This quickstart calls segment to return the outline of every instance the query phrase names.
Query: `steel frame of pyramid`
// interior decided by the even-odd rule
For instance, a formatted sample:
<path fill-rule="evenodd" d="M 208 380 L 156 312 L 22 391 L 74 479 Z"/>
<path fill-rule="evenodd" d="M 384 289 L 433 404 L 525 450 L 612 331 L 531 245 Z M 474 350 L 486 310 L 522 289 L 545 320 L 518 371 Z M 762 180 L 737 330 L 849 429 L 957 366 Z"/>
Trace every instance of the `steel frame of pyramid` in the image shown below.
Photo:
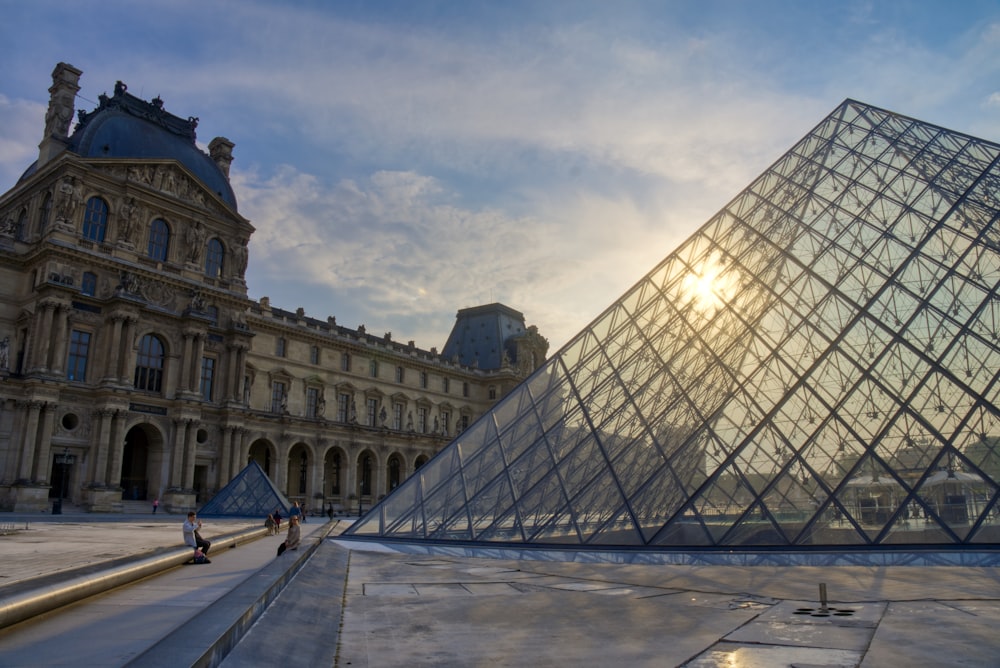
<path fill-rule="evenodd" d="M 222 489 L 211 498 L 197 513 L 204 517 L 216 516 L 259 517 L 262 522 L 267 515 L 278 508 L 286 517 L 291 506 L 286 497 L 280 492 L 257 462 L 251 460 L 243 470 L 238 474 Z"/>
<path fill-rule="evenodd" d="M 848 99 L 536 372 L 344 533 L 346 538 L 555 549 L 845 551 L 925 549 L 989 552 L 1000 549 L 1000 383 L 1000 200 L 1000 146 Z"/>

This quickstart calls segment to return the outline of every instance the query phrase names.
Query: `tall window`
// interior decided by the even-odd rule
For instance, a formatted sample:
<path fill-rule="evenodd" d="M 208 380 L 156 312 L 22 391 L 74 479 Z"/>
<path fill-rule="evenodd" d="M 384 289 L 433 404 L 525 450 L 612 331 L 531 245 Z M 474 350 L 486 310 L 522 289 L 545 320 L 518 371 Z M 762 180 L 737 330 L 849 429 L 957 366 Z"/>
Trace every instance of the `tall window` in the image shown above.
<path fill-rule="evenodd" d="M 98 242 L 104 242 L 107 223 L 108 211 L 108 205 L 104 200 L 98 197 L 91 197 L 87 203 L 84 218 L 82 234 L 84 238 Z"/>
<path fill-rule="evenodd" d="M 161 219 L 155 219 L 151 225 L 148 246 L 148 255 L 150 259 L 160 262 L 164 262 L 167 260 L 170 231 L 166 222 Z"/>
<path fill-rule="evenodd" d="M 441 411 L 441 422 L 442 434 L 447 436 L 450 432 L 450 413 L 446 411 Z"/>
<path fill-rule="evenodd" d="M 459 431 L 464 431 L 468 429 L 469 423 L 469 415 L 462 415 L 460 419 L 459 426 Z"/>
<path fill-rule="evenodd" d="M 283 337 L 278 337 L 276 341 L 276 348 L 275 352 L 276 356 L 281 357 L 286 357 L 286 339 Z"/>
<path fill-rule="evenodd" d="M 89 272 L 84 272 L 82 276 L 81 285 L 81 293 L 85 295 L 92 296 L 96 294 L 97 278 L 96 274 Z"/>
<path fill-rule="evenodd" d="M 300 457 L 298 494 L 305 494 L 307 490 L 308 457 L 304 452 Z"/>
<path fill-rule="evenodd" d="M 376 425 L 378 406 L 378 398 L 369 398 L 367 401 L 367 425 L 371 427 L 377 426 Z"/>
<path fill-rule="evenodd" d="M 374 378 L 378 377 L 379 368 L 378 361 L 374 359 L 370 360 L 370 376 Z"/>
<path fill-rule="evenodd" d="M 331 491 L 331 496 L 336 496 L 340 495 L 341 462 L 339 453 L 333 453 L 331 464 L 331 474 L 332 478 Z"/>
<path fill-rule="evenodd" d="M 395 379 L 397 383 L 403 383 L 405 376 L 405 371 L 403 366 L 397 366 L 395 373 Z"/>
<path fill-rule="evenodd" d="M 148 334 L 141 339 L 136 363 L 134 385 L 136 389 L 154 392 L 160 392 L 162 388 L 162 380 L 165 354 L 162 341 L 154 335 Z"/>
<path fill-rule="evenodd" d="M 202 357 L 201 370 L 200 393 L 204 401 L 208 402 L 212 402 L 213 393 L 215 366 L 215 359 L 211 357 Z"/>
<path fill-rule="evenodd" d="M 467 382 L 463 382 L 462 385 L 462 396 L 464 397 L 468 397 L 469 395 L 469 383 Z"/>
<path fill-rule="evenodd" d="M 404 405 L 400 402 L 395 402 L 393 405 L 393 428 L 400 431 L 403 427 L 403 415 Z"/>
<path fill-rule="evenodd" d="M 420 372 L 420 387 L 426 389 L 428 381 L 428 377 L 426 372 Z"/>
<path fill-rule="evenodd" d="M 488 396 L 490 400 L 495 400 L 497 397 L 497 387 L 491 384 L 488 388 Z"/>
<path fill-rule="evenodd" d="M 86 370 L 89 352 L 91 333 L 77 330 L 72 330 L 71 335 L 69 353 L 67 377 L 70 380 L 82 381 L 86 380 Z"/>
<path fill-rule="evenodd" d="M 361 486 L 360 493 L 366 496 L 370 496 L 372 492 L 372 485 L 371 487 L 373 464 L 372 459 L 370 455 L 366 455 L 362 457 L 361 468 Z"/>
<path fill-rule="evenodd" d="M 286 387 L 284 383 L 280 381 L 274 381 L 272 385 L 271 412 L 276 413 L 283 413 L 286 403 Z"/>
<path fill-rule="evenodd" d="M 339 393 L 337 400 L 337 421 L 344 423 L 348 422 L 350 403 L 350 393 Z"/>
<path fill-rule="evenodd" d="M 388 471 L 388 487 L 390 491 L 395 489 L 399 485 L 401 477 L 401 469 L 399 457 L 394 456 L 389 460 Z"/>
<path fill-rule="evenodd" d="M 350 353 L 344 352 L 341 356 L 341 370 L 347 372 L 351 371 L 351 358 Z"/>
<path fill-rule="evenodd" d="M 223 267 L 224 249 L 221 241 L 216 238 L 211 238 L 207 244 L 205 268 L 205 275 L 211 278 L 216 278 L 221 276 Z"/>
<path fill-rule="evenodd" d="M 418 407 L 417 412 L 417 427 L 416 431 L 419 433 L 427 433 L 427 425 L 428 409 L 425 407 Z"/>
<path fill-rule="evenodd" d="M 443 391 L 444 393 L 448 393 L 450 390 L 450 379 L 446 377 L 442 379 L 442 383 Z"/>
<path fill-rule="evenodd" d="M 311 418 L 317 418 L 317 409 L 319 401 L 319 389 L 311 387 L 306 390 L 306 417 Z"/>
<path fill-rule="evenodd" d="M 310 363 L 315 365 L 319 364 L 320 360 L 320 347 L 313 345 L 310 349 Z"/>
<path fill-rule="evenodd" d="M 26 209 L 22 209 L 19 216 L 15 233 L 16 239 L 24 241 L 28 233 L 28 215 Z"/>

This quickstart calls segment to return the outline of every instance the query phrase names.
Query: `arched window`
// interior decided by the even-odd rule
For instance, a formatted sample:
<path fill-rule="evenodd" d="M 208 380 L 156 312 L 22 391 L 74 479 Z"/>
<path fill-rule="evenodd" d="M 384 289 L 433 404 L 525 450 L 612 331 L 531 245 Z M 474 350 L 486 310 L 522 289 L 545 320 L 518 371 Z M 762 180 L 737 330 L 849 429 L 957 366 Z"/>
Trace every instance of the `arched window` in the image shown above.
<path fill-rule="evenodd" d="M 388 472 L 388 489 L 391 491 L 395 489 L 400 484 L 401 478 L 401 468 L 400 461 L 398 457 L 393 456 L 389 461 Z"/>
<path fill-rule="evenodd" d="M 366 496 L 370 496 L 372 492 L 372 479 L 373 463 L 370 455 L 365 455 L 362 458 L 361 469 L 360 494 Z"/>
<path fill-rule="evenodd" d="M 98 242 L 104 242 L 108 215 L 108 205 L 104 200 L 98 197 L 92 197 L 87 202 L 83 225 L 82 233 L 84 238 Z"/>
<path fill-rule="evenodd" d="M 28 229 L 28 218 L 27 209 L 22 209 L 18 218 L 17 227 L 15 238 L 18 240 L 23 241 L 27 238 L 29 230 Z"/>
<path fill-rule="evenodd" d="M 220 240 L 213 238 L 208 241 L 206 254 L 205 275 L 211 278 L 221 277 L 223 266 L 224 248 Z"/>
<path fill-rule="evenodd" d="M 166 222 L 161 219 L 157 219 L 152 222 L 150 230 L 148 246 L 148 254 L 149 258 L 155 261 L 162 262 L 166 261 L 168 256 L 168 249 L 170 237 L 170 230 Z"/>
<path fill-rule="evenodd" d="M 141 339 L 136 363 L 134 385 L 136 389 L 154 392 L 161 392 L 162 382 L 165 353 L 162 341 L 154 335 L 148 334 Z"/>

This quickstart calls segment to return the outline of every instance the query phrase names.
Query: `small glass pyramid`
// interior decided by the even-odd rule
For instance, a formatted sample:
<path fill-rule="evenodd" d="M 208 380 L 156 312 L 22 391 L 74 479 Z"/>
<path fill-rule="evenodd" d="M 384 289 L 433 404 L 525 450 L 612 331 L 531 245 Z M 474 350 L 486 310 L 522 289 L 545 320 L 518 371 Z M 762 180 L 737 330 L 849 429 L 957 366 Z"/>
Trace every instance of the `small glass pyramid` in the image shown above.
<path fill-rule="evenodd" d="M 980 546 L 1000 543 L 997 499 L 1000 480 L 1000 226 L 1000 146 L 848 99 L 544 365 L 346 532 L 346 536 L 522 545 L 724 549 L 762 547 Z"/>
<path fill-rule="evenodd" d="M 279 508 L 283 516 L 287 516 L 290 504 L 287 499 L 274 485 L 263 470 L 255 461 L 251 460 L 246 467 L 197 512 L 201 516 L 218 516 L 259 517 L 262 521 L 267 515 Z"/>

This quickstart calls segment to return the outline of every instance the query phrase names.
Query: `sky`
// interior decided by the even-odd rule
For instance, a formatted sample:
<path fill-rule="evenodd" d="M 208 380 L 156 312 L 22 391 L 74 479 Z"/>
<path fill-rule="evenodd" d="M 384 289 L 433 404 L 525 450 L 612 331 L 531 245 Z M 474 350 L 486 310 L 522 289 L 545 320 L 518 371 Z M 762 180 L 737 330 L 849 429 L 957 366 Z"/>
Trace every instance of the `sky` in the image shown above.
<path fill-rule="evenodd" d="M 90 112 L 119 79 L 141 99 L 163 98 L 165 110 L 181 117 L 197 116 L 200 147 L 221 135 L 236 143 L 230 175 L 241 213 L 254 225 L 247 280 L 250 297 L 314 317 L 416 343 L 421 349 L 443 348 L 459 309 L 496 302 L 515 308 L 549 340 L 553 354 L 684 241 L 847 97 L 992 141 L 1000 141 L 1000 1 L 655 0 L 355 1 L 172 0 L 154 4 L 129 0 L 0 0 L 0 193 L 11 187 L 38 155 L 53 67 L 64 61 L 83 71 L 76 107 Z"/>

